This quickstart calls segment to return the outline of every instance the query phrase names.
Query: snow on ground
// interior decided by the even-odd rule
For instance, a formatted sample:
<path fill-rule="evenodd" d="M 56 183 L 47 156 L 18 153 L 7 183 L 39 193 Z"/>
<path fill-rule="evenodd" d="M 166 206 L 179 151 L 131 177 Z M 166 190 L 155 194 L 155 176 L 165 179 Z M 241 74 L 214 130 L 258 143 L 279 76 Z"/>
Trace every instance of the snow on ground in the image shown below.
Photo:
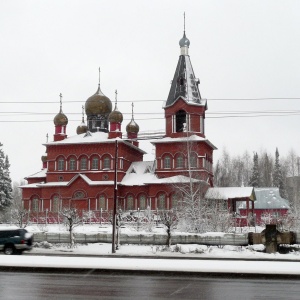
<path fill-rule="evenodd" d="M 298 245 L 292 245 L 293 251 L 288 254 L 279 254 L 281 253 L 269 254 L 263 253 L 264 245 L 240 246 L 226 246 L 220 247 L 216 246 L 196 245 L 173 245 L 168 251 L 164 246 L 150 245 L 121 245 L 114 255 L 112 252 L 112 245 L 108 243 L 78 244 L 71 250 L 67 244 L 56 244 L 52 245 L 46 242 L 41 243 L 37 243 L 33 249 L 27 255 L 13 256 L 0 255 L 0 266 L 44 267 L 57 268 L 77 268 L 123 270 L 166 271 L 224 273 L 279 274 L 300 275 L 300 249 Z M 43 231 L 52 232 L 65 232 L 66 228 L 62 225 L 53 225 L 43 226 L 30 226 L 26 229 L 31 232 L 39 232 Z M 75 232 L 111 232 L 111 226 L 101 226 L 97 225 L 84 225 L 76 228 Z M 122 228 L 123 233 L 133 233 L 137 229 Z M 163 232 L 164 228 L 155 228 L 153 232 Z M 211 235 L 221 235 L 224 233 L 211 233 Z M 59 256 L 47 256 L 47 254 L 56 254 Z M 8 226 L 6 225 L 0 225 L 0 229 Z M 79 256 L 71 255 L 78 254 Z"/>
<path fill-rule="evenodd" d="M 162 257 L 173 256 L 178 258 L 183 257 L 215 258 L 254 259 L 271 259 L 300 260 L 300 245 L 295 245 L 291 246 L 292 251 L 288 254 L 279 254 L 281 253 L 269 254 L 263 253 L 264 249 L 264 245 L 234 246 L 212 246 L 189 244 L 174 245 L 168 250 L 165 246 L 149 245 L 120 245 L 119 250 L 116 251 L 116 255 L 133 256 L 156 256 Z M 50 244 L 46 242 L 44 243 L 37 243 L 30 253 L 37 254 L 69 254 L 92 255 L 112 255 L 112 245 L 104 243 L 77 244 L 74 249 L 70 249 L 67 244 Z M 66 227 L 62 224 L 52 224 L 46 225 L 33 225 L 26 227 L 27 231 L 34 233 L 41 232 L 58 233 L 67 232 Z M 96 233 L 98 232 L 111 233 L 112 229 L 111 225 L 87 224 L 76 226 L 73 232 L 82 233 Z M 150 231 L 140 230 L 134 225 L 121 228 L 121 233 L 126 234 L 149 234 Z M 246 231 L 260 232 L 263 228 L 259 227 L 253 228 L 247 228 L 246 227 L 235 230 L 239 233 Z M 161 226 L 152 228 L 152 233 L 166 233 L 165 228 Z M 225 233 L 219 232 L 204 233 L 205 236 L 221 236 Z M 175 232 L 171 234 L 187 234 L 180 232 Z M 0 225 L 0 228 L 5 225 Z"/>

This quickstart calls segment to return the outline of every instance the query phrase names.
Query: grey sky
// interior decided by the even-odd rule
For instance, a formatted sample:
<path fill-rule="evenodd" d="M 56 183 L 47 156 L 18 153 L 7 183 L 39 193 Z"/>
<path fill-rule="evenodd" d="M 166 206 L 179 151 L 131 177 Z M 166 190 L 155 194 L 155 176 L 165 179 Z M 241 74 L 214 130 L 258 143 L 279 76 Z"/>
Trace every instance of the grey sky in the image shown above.
<path fill-rule="evenodd" d="M 135 118 L 142 131 L 164 129 L 162 102 L 166 100 L 179 55 L 179 42 L 183 32 L 183 12 L 186 11 L 186 33 L 191 43 L 189 51 L 195 74 L 200 80 L 201 97 L 209 99 L 206 123 L 206 137 L 219 148 L 214 157 L 215 163 L 225 145 L 231 154 L 241 154 L 247 149 L 250 153 L 264 149 L 273 154 L 277 146 L 281 154 L 286 154 L 291 147 L 299 153 L 300 137 L 300 115 L 271 117 L 215 118 L 217 112 L 250 111 L 300 111 L 300 100 L 270 100 L 232 101 L 211 99 L 279 98 L 300 97 L 300 1 L 213 1 L 176 1 L 131 1 L 66 1 L 62 0 L 24 1 L 0 1 L 0 54 L 1 60 L 0 77 L 1 129 L 0 140 L 11 161 L 11 174 L 14 181 L 38 171 L 41 167 L 41 158 L 45 149 L 42 145 L 46 140 L 46 133 L 51 141 L 54 133 L 53 119 L 59 109 L 59 94 L 63 93 L 63 111 L 70 118 L 67 130 L 68 136 L 76 134 L 76 127 L 81 123 L 81 107 L 89 96 L 96 92 L 98 81 L 98 67 L 101 66 L 101 90 L 114 102 L 114 90 L 118 89 L 118 106 L 124 115 L 123 132 L 129 120 L 132 100 L 134 104 Z M 31 122 L 11 122 L 7 121 L 35 121 Z M 135 100 L 149 100 L 146 102 L 139 102 Z M 151 152 L 151 147 L 146 147 L 147 151 Z M 23 103 L 30 101 L 35 104 Z"/>

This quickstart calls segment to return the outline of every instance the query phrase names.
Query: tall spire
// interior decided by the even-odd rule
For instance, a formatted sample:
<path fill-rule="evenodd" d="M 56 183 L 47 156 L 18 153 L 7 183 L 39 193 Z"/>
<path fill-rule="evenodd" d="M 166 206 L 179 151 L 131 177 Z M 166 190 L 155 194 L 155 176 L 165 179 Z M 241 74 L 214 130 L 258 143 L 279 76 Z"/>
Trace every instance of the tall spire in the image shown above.
<path fill-rule="evenodd" d="M 180 54 L 179 58 L 173 79 L 171 83 L 171 86 L 168 98 L 166 103 L 166 107 L 174 104 L 178 99 L 180 97 L 189 103 L 201 104 L 206 106 L 206 102 L 202 101 L 198 85 L 200 82 L 198 78 L 196 78 L 193 70 L 189 54 L 188 53 L 190 42 L 185 33 L 186 28 L 186 24 L 185 13 L 184 14 L 183 33 L 183 37 L 179 40 L 180 50 Z"/>
<path fill-rule="evenodd" d="M 185 28 L 186 21 L 185 20 L 185 11 L 184 13 L 184 30 L 182 39 L 179 42 L 179 43 L 181 51 L 181 55 L 188 55 L 188 50 L 190 43 L 189 39 L 186 37 Z"/>

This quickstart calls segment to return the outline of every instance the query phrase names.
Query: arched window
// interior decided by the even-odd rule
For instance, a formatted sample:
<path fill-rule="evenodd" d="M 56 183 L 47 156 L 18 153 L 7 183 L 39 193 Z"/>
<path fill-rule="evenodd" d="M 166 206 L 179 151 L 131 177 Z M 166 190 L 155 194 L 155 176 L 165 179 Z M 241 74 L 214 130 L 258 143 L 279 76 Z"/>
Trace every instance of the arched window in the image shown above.
<path fill-rule="evenodd" d="M 171 169 L 171 159 L 170 155 L 167 155 L 164 157 L 163 164 L 164 169 Z"/>
<path fill-rule="evenodd" d="M 134 199 L 132 195 L 128 195 L 126 199 L 126 209 L 129 210 L 133 210 L 134 208 Z"/>
<path fill-rule="evenodd" d="M 176 132 L 183 132 L 186 126 L 186 112 L 183 110 L 179 110 L 176 114 Z"/>
<path fill-rule="evenodd" d="M 80 170 L 87 170 L 87 158 L 86 157 L 82 157 L 80 160 Z"/>
<path fill-rule="evenodd" d="M 95 156 L 92 158 L 92 165 L 91 163 L 92 167 L 92 170 L 98 170 L 99 168 L 99 158 Z"/>
<path fill-rule="evenodd" d="M 111 167 L 111 161 L 110 157 L 106 156 L 103 158 L 103 169 L 110 169 Z"/>
<path fill-rule="evenodd" d="M 71 157 L 69 160 L 68 167 L 69 171 L 75 171 L 76 169 L 76 161 L 75 157 Z"/>
<path fill-rule="evenodd" d="M 98 204 L 99 210 L 102 209 L 102 210 L 106 210 L 106 199 L 105 195 L 100 195 L 99 197 Z"/>
<path fill-rule="evenodd" d="M 164 193 L 160 193 L 162 194 L 159 194 L 157 201 L 157 207 L 159 210 L 163 210 L 166 209 L 166 195 Z"/>
<path fill-rule="evenodd" d="M 39 198 L 36 196 L 35 195 L 32 199 L 32 203 L 31 207 L 33 212 L 38 212 L 39 210 Z"/>
<path fill-rule="evenodd" d="M 176 168 L 184 168 L 184 156 L 182 154 L 178 154 L 176 157 L 176 161 L 175 159 L 176 164 Z"/>
<path fill-rule="evenodd" d="M 59 157 L 57 163 L 57 170 L 60 171 L 64 171 L 65 167 L 65 161 L 63 157 Z"/>
<path fill-rule="evenodd" d="M 171 208 L 176 208 L 178 207 L 180 202 L 180 198 L 179 194 L 175 193 L 174 192 L 171 196 Z"/>
<path fill-rule="evenodd" d="M 191 152 L 190 155 L 190 167 L 192 168 L 196 168 L 197 166 L 197 154 L 195 152 Z"/>
<path fill-rule="evenodd" d="M 52 199 L 52 206 L 51 210 L 54 212 L 58 212 L 60 207 L 60 199 L 59 195 L 54 195 Z"/>
<path fill-rule="evenodd" d="M 146 208 L 147 200 L 146 202 L 147 198 L 146 200 L 146 195 L 143 194 L 139 196 L 139 202 L 138 200 L 139 205 L 138 206 L 140 210 L 145 210 Z"/>
<path fill-rule="evenodd" d="M 73 196 L 73 198 L 78 199 L 86 198 L 85 197 L 85 195 L 83 191 L 76 191 Z"/>

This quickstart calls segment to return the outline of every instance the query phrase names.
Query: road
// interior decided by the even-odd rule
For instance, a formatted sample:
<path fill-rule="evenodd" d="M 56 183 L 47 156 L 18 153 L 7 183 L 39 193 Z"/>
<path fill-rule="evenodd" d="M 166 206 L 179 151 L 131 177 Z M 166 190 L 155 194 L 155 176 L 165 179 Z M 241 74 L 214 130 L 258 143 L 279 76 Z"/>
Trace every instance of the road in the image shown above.
<path fill-rule="evenodd" d="M 55 273 L 0 272 L 0 298 L 6 300 L 31 299 L 29 300 L 64 299 L 156 299 L 194 299 L 215 300 L 220 299 L 224 300 L 247 299 L 263 300 L 272 299 L 276 300 L 283 299 L 299 299 L 300 291 L 299 280 L 279 279 L 247 279 L 208 277 L 202 277 L 146 275 L 95 274 L 89 273 L 77 274 L 67 273 L 63 274 Z"/>

